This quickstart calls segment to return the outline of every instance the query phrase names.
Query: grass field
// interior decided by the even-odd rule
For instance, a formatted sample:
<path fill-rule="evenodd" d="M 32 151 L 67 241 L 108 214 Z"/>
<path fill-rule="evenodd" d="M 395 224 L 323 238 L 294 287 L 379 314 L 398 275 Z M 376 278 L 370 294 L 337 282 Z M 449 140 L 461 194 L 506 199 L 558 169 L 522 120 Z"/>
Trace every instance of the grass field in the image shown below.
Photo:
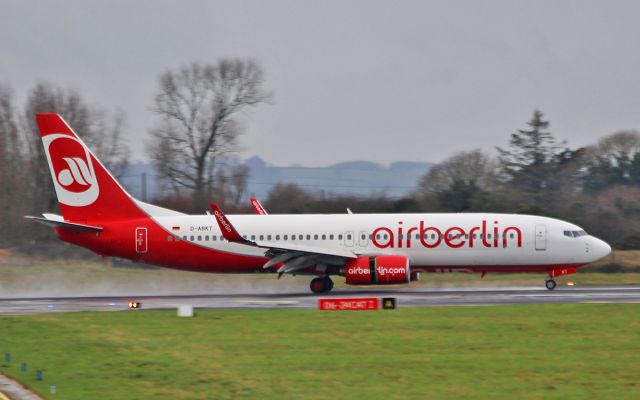
<path fill-rule="evenodd" d="M 102 313 L 77 313 L 0 317 L 0 353 L 11 352 L 13 361 L 10 367 L 3 366 L 0 371 L 23 382 L 45 397 L 54 399 L 214 399 L 250 398 L 265 399 L 418 399 L 451 398 L 480 399 L 638 399 L 640 394 L 640 304 L 581 304 L 577 305 L 517 305 L 511 306 L 411 308 L 388 311 L 362 312 L 323 312 L 311 310 L 202 311 L 194 319 L 178 319 L 171 311 L 141 311 Z M 44 368 L 44 382 L 35 381 L 35 368 Z M 48 384 L 58 385 L 58 394 L 48 395 Z M 30 366 L 27 373 L 20 372 L 19 363 L 25 361 Z"/>

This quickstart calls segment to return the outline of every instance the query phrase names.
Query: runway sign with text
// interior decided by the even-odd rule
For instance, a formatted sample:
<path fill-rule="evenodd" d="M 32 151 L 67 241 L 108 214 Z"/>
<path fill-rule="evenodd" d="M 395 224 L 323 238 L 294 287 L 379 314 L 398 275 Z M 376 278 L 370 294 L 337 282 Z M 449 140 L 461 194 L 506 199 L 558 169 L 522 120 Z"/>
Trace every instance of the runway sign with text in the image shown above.
<path fill-rule="evenodd" d="M 327 311 L 358 310 L 380 310 L 380 300 L 377 298 L 326 298 L 318 300 L 318 309 Z"/>

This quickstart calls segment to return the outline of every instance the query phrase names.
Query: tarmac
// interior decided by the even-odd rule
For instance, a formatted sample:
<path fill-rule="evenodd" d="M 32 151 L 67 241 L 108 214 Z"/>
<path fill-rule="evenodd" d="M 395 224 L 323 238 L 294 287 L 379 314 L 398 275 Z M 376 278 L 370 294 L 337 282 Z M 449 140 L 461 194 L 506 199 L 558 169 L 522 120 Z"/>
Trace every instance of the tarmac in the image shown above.
<path fill-rule="evenodd" d="M 491 287 L 460 289 L 435 289 L 431 288 L 417 289 L 392 289 L 378 288 L 366 290 L 340 290 L 321 295 L 316 295 L 309 293 L 250 293 L 155 296 L 99 297 L 12 298 L 0 299 L 0 315 L 35 314 L 58 312 L 93 311 L 117 311 L 130 310 L 129 302 L 136 301 L 140 303 L 140 309 L 174 309 L 181 305 L 187 305 L 199 309 L 316 309 L 320 298 L 360 298 L 365 297 L 396 298 L 398 307 L 463 306 L 482 306 L 512 304 L 562 304 L 585 303 L 640 303 L 640 286 L 599 286 L 597 287 L 559 287 L 552 291 L 538 287 Z"/>

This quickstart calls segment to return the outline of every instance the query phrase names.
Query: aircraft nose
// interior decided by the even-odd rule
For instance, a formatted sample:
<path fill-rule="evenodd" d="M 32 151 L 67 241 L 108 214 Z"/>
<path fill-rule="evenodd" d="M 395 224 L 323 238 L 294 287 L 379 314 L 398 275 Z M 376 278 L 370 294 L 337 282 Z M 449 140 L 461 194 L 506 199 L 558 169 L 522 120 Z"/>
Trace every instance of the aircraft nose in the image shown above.
<path fill-rule="evenodd" d="M 612 250 L 610 245 L 604 241 L 594 237 L 591 244 L 591 252 L 594 258 L 594 261 L 600 259 L 609 255 Z"/>

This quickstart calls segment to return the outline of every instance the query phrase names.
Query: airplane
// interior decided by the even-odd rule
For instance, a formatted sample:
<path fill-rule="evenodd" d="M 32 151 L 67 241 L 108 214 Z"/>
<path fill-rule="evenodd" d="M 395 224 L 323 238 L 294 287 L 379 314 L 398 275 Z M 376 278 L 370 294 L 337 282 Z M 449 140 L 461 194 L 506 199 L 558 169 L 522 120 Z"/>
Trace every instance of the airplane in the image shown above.
<path fill-rule="evenodd" d="M 262 206 L 259 214 L 226 216 L 216 204 L 211 205 L 211 214 L 189 215 L 136 200 L 126 191 L 58 114 L 37 114 L 36 117 L 62 215 L 46 213 L 41 217 L 25 217 L 53 227 L 61 240 L 90 249 L 98 255 L 116 257 L 182 270 L 225 273 L 275 272 L 279 278 L 284 274 L 314 276 L 309 285 L 312 293 L 327 293 L 334 287 L 331 277 L 343 276 L 347 285 L 406 284 L 417 279 L 421 272 L 466 272 L 481 273 L 534 272 L 546 274 L 545 287 L 551 290 L 556 288 L 556 276 L 575 273 L 578 268 L 608 255 L 612 249 L 607 243 L 586 233 L 582 228 L 566 221 L 540 216 L 487 213 L 343 214 L 293 215 L 267 214 Z"/>

